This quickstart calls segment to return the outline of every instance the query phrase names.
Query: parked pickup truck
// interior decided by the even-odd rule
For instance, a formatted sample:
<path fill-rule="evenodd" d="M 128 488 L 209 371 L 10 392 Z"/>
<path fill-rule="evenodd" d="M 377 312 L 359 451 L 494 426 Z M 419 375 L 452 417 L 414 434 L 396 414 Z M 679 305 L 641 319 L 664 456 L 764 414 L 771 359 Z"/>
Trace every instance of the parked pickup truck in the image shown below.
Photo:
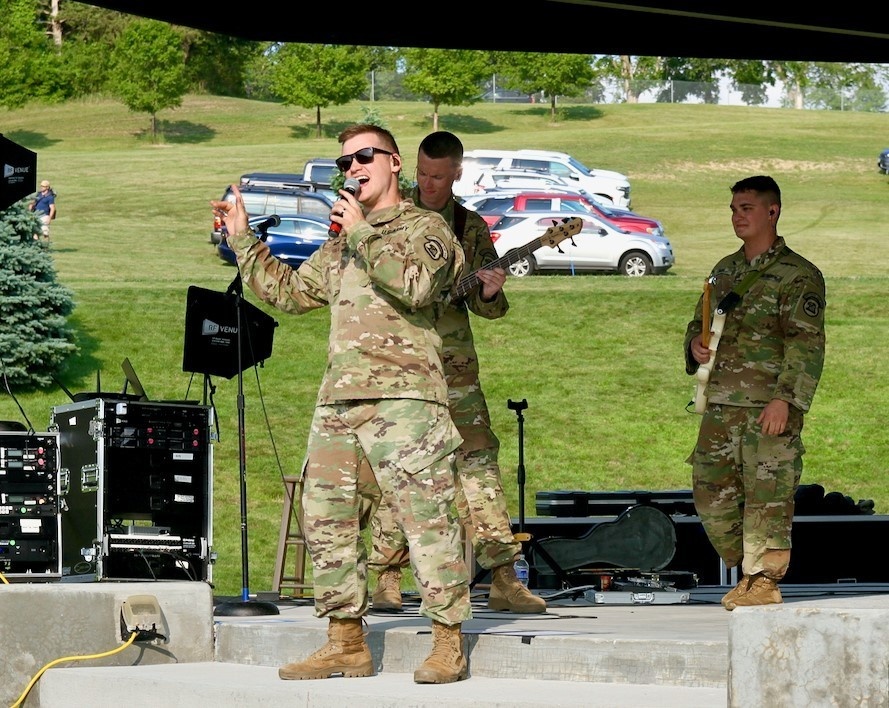
<path fill-rule="evenodd" d="M 532 176 L 536 174 L 559 178 L 567 186 L 582 190 L 599 201 L 617 208 L 631 209 L 631 187 L 626 175 L 613 171 L 588 167 L 567 153 L 529 149 L 509 150 L 480 150 L 465 151 L 463 158 L 463 175 L 453 186 L 453 193 L 458 196 L 468 196 L 495 187 L 497 183 L 491 184 L 485 183 L 482 178 L 492 179 L 496 172 L 521 170 Z"/>
<path fill-rule="evenodd" d="M 302 179 L 305 181 L 313 182 L 322 188 L 329 189 L 333 178 L 338 173 L 338 169 L 333 158 L 314 158 L 307 161 L 304 166 Z"/>
<path fill-rule="evenodd" d="M 332 202 L 338 198 L 331 189 L 329 181 L 305 178 L 305 173 L 310 172 L 320 176 L 320 170 L 306 167 L 303 174 L 295 173 L 277 173 L 255 172 L 242 175 L 239 184 L 257 187 L 271 187 L 301 189 L 322 194 Z"/>

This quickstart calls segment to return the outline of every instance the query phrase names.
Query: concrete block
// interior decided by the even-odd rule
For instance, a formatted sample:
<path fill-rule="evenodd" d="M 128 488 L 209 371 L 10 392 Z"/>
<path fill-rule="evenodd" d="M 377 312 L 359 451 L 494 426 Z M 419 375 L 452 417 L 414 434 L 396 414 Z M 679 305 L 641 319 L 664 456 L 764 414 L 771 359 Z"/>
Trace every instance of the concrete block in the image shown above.
<path fill-rule="evenodd" d="M 752 706 L 805 706 L 809 708 L 860 706 L 871 708 L 889 708 L 889 595 L 834 598 L 827 605 L 823 600 L 786 603 L 782 605 L 733 610 L 729 625 L 729 707 L 748 708 Z"/>
<path fill-rule="evenodd" d="M 156 582 L 18 583 L 0 586 L 0 616 L 2 620 L 3 654 L 0 664 L 0 704 L 12 705 L 39 671 L 46 665 L 61 659 L 54 667 L 89 666 L 121 666 L 214 661 L 212 590 L 208 584 L 201 582 L 160 581 Z M 152 595 L 158 600 L 167 641 L 139 642 L 106 656 L 126 643 L 122 636 L 120 622 L 122 604 L 135 595 Z"/>
<path fill-rule="evenodd" d="M 494 678 L 521 677 L 527 679 L 581 682 L 615 682 L 641 684 L 668 684 L 701 687 L 726 687 L 727 642 L 711 642 L 674 640 L 665 642 L 637 641 L 620 637 L 591 635 L 596 619 L 587 622 L 575 617 L 576 632 L 555 630 L 551 633 L 539 627 L 522 631 L 506 623 L 508 629 L 484 628 L 485 621 L 469 620 L 463 627 L 464 641 L 473 675 Z M 304 658 L 325 643 L 327 622 L 316 618 L 279 616 L 266 618 L 226 619 L 216 625 L 216 661 L 274 667 Z M 425 618 L 405 618 L 387 622 L 371 617 L 366 639 L 377 671 L 409 673 L 416 669 L 432 649 L 431 625 Z"/>
<path fill-rule="evenodd" d="M 563 708 L 588 708 L 592 706 L 623 706 L 635 708 L 718 708 L 725 706 L 725 689 L 631 684 L 581 683 L 510 678 L 506 680 L 471 676 L 467 680 L 449 684 L 433 685 L 414 684 L 412 673 L 383 673 L 363 678 L 296 681 L 281 681 L 274 667 L 215 663 L 204 664 L 56 670 L 46 672 L 40 694 L 40 708 L 67 708 L 85 706 L 92 708 L 204 708 L 211 706 L 246 708 L 267 708 L 271 706 L 299 706 L 303 708 L 341 708 L 346 705 L 368 708 L 537 708 L 548 705 Z"/>

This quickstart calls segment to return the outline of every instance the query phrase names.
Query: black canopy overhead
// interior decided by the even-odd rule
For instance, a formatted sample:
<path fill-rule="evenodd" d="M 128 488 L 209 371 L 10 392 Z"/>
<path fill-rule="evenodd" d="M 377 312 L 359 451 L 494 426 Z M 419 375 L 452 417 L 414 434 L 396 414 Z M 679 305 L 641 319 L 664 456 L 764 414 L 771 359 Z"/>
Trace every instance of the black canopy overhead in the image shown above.
<path fill-rule="evenodd" d="M 889 34 L 882 3 L 858 3 L 854 8 L 828 3 L 800 2 L 732 3 L 709 0 L 644 0 L 640 2 L 599 2 L 595 0 L 529 0 L 524 3 L 505 3 L 498 0 L 453 0 L 441 8 L 423 8 L 415 1 L 393 0 L 383 3 L 342 3 L 315 9 L 321 15 L 308 19 L 303 5 L 299 17 L 288 17 L 296 7 L 264 0 L 231 7 L 214 0 L 86 0 L 89 4 L 249 40 L 356 45 L 577 53 L 589 54 L 840 62 L 889 63 Z M 442 17 L 431 17 L 437 12 L 447 13 Z"/>

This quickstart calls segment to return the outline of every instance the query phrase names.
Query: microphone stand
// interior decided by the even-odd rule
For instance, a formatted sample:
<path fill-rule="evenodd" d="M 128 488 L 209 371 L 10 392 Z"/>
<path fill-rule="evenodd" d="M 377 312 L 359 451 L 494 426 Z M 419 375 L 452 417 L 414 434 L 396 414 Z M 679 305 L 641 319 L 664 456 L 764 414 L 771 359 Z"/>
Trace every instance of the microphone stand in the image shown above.
<path fill-rule="evenodd" d="M 521 544 L 523 553 L 529 549 L 537 553 L 554 572 L 563 588 L 570 587 L 569 578 L 565 572 L 532 534 L 525 531 L 525 512 L 524 493 L 526 478 L 526 472 L 524 462 L 524 417 L 522 412 L 528 408 L 527 400 L 515 401 L 508 399 L 507 407 L 516 413 L 518 424 L 518 454 L 517 477 L 519 510 L 518 527 L 518 532 L 514 533 L 514 539 Z M 526 558 L 531 557 L 529 553 L 525 553 Z"/>
<path fill-rule="evenodd" d="M 235 295 L 236 301 L 238 392 L 237 396 L 239 449 L 239 468 L 242 566 L 242 593 L 240 602 L 229 602 L 221 603 L 214 608 L 214 616 L 248 616 L 277 615 L 281 613 L 274 603 L 250 599 L 248 571 L 248 542 L 245 429 L 245 415 L 241 339 L 243 335 L 242 331 L 245 321 L 242 315 L 243 287 L 240 269 L 228 289 L 227 294 Z"/>

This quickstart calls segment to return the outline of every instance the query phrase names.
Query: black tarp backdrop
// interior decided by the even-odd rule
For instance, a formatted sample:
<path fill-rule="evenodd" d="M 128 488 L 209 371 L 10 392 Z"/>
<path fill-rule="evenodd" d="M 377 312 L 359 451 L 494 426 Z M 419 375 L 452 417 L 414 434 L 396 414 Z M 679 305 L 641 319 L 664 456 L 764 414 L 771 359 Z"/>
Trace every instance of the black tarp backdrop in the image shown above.
<path fill-rule="evenodd" d="M 280 3 L 256 2 L 230 10 L 215 0 L 86 0 L 88 4 L 249 40 L 357 45 L 552 52 L 591 54 L 803 61 L 889 63 L 889 36 L 882 2 L 849 6 L 825 3 L 715 3 L 711 0 L 644 0 L 640 2 L 599 2 L 595 0 L 530 0 L 520 6 L 488 1 L 452 0 L 446 7 L 448 22 L 420 22 L 416 2 L 389 0 L 382 9 L 370 14 L 366 3 L 341 2 L 329 9 L 322 22 L 280 20 L 283 9 Z"/>
<path fill-rule="evenodd" d="M 0 134 L 0 168 L 2 172 L 0 179 L 0 211 L 20 200 L 36 192 L 37 154 L 19 145 Z"/>

